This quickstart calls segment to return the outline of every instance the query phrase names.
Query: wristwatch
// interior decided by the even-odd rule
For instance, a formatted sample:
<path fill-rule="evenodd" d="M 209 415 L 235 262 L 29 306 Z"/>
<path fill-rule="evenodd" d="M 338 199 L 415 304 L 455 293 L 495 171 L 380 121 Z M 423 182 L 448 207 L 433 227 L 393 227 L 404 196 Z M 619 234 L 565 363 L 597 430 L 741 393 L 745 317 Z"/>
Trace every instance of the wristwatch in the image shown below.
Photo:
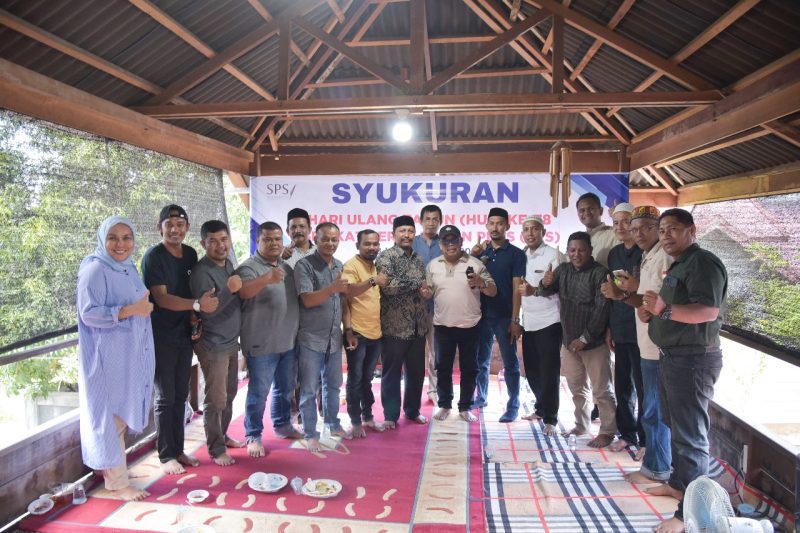
<path fill-rule="evenodd" d="M 375 277 L 370 277 L 369 280 L 368 280 L 371 287 L 375 287 L 377 284 Z"/>
<path fill-rule="evenodd" d="M 623 296 L 622 299 L 623 300 L 625 300 L 629 298 L 630 296 L 630 292 L 628 291 L 622 291 Z"/>
<path fill-rule="evenodd" d="M 520 324 L 521 322 L 520 318 L 519 317 L 515 317 L 511 320 L 516 324 Z"/>
<path fill-rule="evenodd" d="M 672 314 L 672 306 L 671 304 L 667 304 L 662 312 L 659 316 L 660 319 L 665 320 L 671 320 Z"/>
<path fill-rule="evenodd" d="M 196 299 L 192 304 L 192 309 L 196 312 L 200 312 L 201 308 L 199 299 Z"/>

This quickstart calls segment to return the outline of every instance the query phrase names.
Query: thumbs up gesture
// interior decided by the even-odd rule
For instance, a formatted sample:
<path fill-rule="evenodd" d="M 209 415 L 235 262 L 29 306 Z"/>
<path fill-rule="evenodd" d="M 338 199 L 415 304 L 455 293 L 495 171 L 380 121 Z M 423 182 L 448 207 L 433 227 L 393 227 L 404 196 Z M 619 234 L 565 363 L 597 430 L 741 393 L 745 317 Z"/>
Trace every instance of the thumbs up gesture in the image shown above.
<path fill-rule="evenodd" d="M 130 306 L 130 314 L 134 316 L 139 316 L 146 317 L 150 315 L 153 309 L 153 304 L 149 300 L 149 291 L 145 291 L 141 299 L 136 302 Z"/>
<path fill-rule="evenodd" d="M 331 285 L 331 289 L 332 293 L 346 293 L 348 289 L 349 285 L 348 279 L 342 278 L 341 271 Z"/>
<path fill-rule="evenodd" d="M 287 260 L 292 256 L 295 245 L 293 240 L 288 246 L 284 247 L 283 251 L 281 255 L 282 259 Z"/>
<path fill-rule="evenodd" d="M 604 297 L 611 300 L 616 300 L 620 299 L 623 295 L 621 291 L 617 288 L 614 282 L 613 278 L 610 273 L 607 277 L 607 281 L 603 282 L 600 287 L 600 290 Z"/>
<path fill-rule="evenodd" d="M 227 282 L 227 286 L 230 292 L 234 294 L 240 290 L 242 286 L 242 281 L 239 275 L 233 275 L 229 277 Z"/>
<path fill-rule="evenodd" d="M 554 275 L 552 265 L 552 263 L 550 263 L 547 268 L 542 279 L 542 284 L 544 287 L 548 287 L 553 284 L 554 280 Z"/>
<path fill-rule="evenodd" d="M 534 288 L 527 281 L 523 279 L 523 282 L 517 287 L 518 293 L 522 296 L 530 296 L 534 294 Z"/>
<path fill-rule="evenodd" d="M 199 300 L 201 312 L 208 313 L 213 313 L 217 308 L 219 304 L 219 300 L 215 295 L 215 288 L 211 288 L 203 294 Z"/>

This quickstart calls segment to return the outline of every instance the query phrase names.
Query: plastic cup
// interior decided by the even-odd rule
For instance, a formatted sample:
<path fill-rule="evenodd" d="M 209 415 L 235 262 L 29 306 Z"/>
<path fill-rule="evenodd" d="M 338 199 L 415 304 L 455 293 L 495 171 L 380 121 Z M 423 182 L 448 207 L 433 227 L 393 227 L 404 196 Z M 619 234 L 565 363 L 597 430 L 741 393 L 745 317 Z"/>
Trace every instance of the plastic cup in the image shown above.
<path fill-rule="evenodd" d="M 72 494 L 73 496 L 73 504 L 81 504 L 86 503 L 87 499 L 86 492 L 85 494 L 85 489 L 82 483 L 76 483 L 73 488 Z"/>

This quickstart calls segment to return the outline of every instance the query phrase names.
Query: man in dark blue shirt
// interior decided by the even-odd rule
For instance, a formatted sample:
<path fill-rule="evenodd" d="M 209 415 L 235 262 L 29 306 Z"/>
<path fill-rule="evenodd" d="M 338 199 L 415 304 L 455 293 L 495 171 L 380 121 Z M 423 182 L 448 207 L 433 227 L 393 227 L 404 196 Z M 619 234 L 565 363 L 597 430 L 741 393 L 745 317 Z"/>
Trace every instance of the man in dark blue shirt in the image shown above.
<path fill-rule="evenodd" d="M 516 352 L 517 340 L 522 334 L 519 315 L 522 296 L 514 288 L 519 286 L 524 278 L 526 269 L 526 258 L 522 250 L 511 244 L 506 238 L 506 232 L 509 228 L 508 212 L 504 209 L 495 207 L 490 210 L 486 226 L 492 240 L 476 244 L 472 250 L 472 255 L 479 258 L 486 266 L 497 286 L 497 296 L 491 297 L 481 294 L 481 304 L 482 318 L 480 324 L 480 336 L 478 354 L 478 371 L 476 383 L 477 392 L 473 408 L 481 408 L 487 405 L 489 373 L 494 338 L 496 338 L 504 366 L 505 381 L 509 397 L 505 412 L 498 421 L 506 423 L 517 419 L 519 407 L 519 390 L 520 370 Z"/>

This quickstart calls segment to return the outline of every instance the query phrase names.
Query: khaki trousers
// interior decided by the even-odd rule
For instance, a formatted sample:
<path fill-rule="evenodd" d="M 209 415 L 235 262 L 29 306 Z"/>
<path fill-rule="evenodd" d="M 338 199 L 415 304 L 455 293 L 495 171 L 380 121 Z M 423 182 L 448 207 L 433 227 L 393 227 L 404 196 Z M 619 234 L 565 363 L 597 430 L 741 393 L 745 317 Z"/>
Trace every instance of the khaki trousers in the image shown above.
<path fill-rule="evenodd" d="M 108 469 L 102 470 L 106 489 L 111 491 L 118 490 L 128 487 L 129 484 L 126 461 L 124 459 L 121 465 Z M 122 419 L 114 414 L 114 420 L 116 427 L 121 449 L 124 457 L 126 448 L 125 443 L 125 437 L 127 426 Z"/>
<path fill-rule="evenodd" d="M 599 409 L 601 423 L 600 434 L 614 436 L 617 430 L 615 417 L 616 403 L 612 380 L 613 371 L 608 347 L 604 344 L 595 348 L 574 353 L 562 345 L 561 350 L 561 369 L 567 380 L 568 386 L 572 396 L 575 407 L 576 430 L 581 433 L 588 432 L 591 422 L 592 399 Z"/>
<path fill-rule="evenodd" d="M 433 311 L 427 315 L 428 321 L 428 332 L 426 336 L 426 366 L 429 384 L 428 395 L 431 396 L 437 392 L 438 380 L 436 366 L 436 354 L 435 329 L 433 323 Z"/>

